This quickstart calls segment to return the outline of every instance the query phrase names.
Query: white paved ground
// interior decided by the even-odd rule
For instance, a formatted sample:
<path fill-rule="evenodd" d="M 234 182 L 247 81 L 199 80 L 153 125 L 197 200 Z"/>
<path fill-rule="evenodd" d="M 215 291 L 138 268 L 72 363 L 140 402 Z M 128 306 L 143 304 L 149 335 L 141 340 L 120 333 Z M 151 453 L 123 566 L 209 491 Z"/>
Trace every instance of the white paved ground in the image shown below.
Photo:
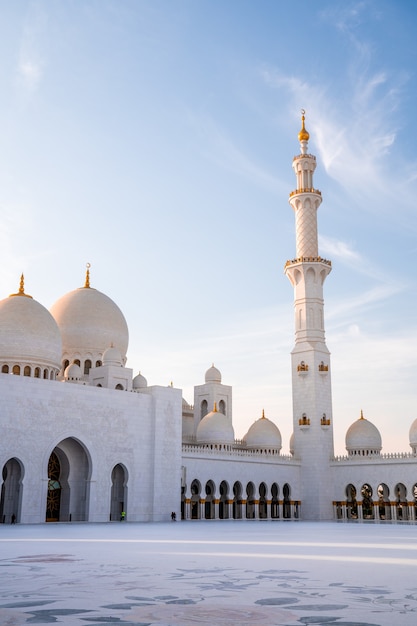
<path fill-rule="evenodd" d="M 217 521 L 158 524 L 51 524 L 27 526 L 0 525 L 0 626 L 15 626 L 23 624 L 63 624 L 73 626 L 107 626 L 112 623 L 127 626 L 157 625 L 162 626 L 217 625 L 256 626 L 277 625 L 370 626 L 416 626 L 417 619 L 417 525 L 397 524 Z"/>

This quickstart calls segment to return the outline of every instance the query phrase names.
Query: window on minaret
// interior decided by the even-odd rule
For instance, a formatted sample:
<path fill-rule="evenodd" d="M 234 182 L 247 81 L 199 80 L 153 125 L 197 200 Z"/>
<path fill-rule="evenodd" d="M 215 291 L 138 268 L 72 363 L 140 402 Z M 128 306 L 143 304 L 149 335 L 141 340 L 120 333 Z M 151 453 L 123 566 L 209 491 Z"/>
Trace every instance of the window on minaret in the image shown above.
<path fill-rule="evenodd" d="M 200 416 L 201 420 L 208 412 L 208 405 L 207 400 L 204 399 L 201 403 L 201 405 L 200 410 L 201 408 Z"/>
<path fill-rule="evenodd" d="M 84 364 L 84 374 L 86 375 L 88 374 L 90 369 L 92 365 L 92 364 L 91 360 L 87 359 Z"/>
<path fill-rule="evenodd" d="M 219 412 L 225 415 L 226 413 L 226 407 L 225 402 L 224 400 L 220 400 L 219 405 Z"/>

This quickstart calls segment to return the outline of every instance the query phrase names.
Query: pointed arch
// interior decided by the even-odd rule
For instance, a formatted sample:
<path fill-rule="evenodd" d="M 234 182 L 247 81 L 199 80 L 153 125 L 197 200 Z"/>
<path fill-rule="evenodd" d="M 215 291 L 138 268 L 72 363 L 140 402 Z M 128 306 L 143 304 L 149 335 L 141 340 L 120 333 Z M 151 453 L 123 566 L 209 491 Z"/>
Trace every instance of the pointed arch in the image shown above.
<path fill-rule="evenodd" d="M 205 519 L 214 519 L 215 515 L 215 485 L 213 481 L 209 479 L 205 486 Z"/>
<path fill-rule="evenodd" d="M 52 451 L 48 459 L 48 489 L 47 502 L 45 503 L 46 521 L 88 521 L 91 472 L 91 459 L 87 449 L 77 438 L 69 437 L 60 441 Z"/>
<path fill-rule="evenodd" d="M 287 519 L 291 518 L 291 488 L 289 484 L 285 483 L 283 487 L 283 518 Z"/>
<path fill-rule="evenodd" d="M 246 487 L 246 492 L 247 496 L 246 501 L 246 518 L 251 519 L 255 518 L 255 487 L 253 482 L 249 482 Z"/>
<path fill-rule="evenodd" d="M 0 522 L 5 523 L 12 523 L 19 522 L 21 518 L 21 507 L 23 487 L 22 484 L 24 473 L 23 465 L 19 459 L 13 457 L 6 462 L 2 469 L 2 481 L 0 495 Z"/>
<path fill-rule="evenodd" d="M 240 482 L 236 481 L 233 486 L 233 492 L 234 496 L 233 501 L 233 519 L 242 519 L 242 503 L 243 505 L 242 496 L 242 486 Z"/>
<path fill-rule="evenodd" d="M 110 521 L 121 521 L 122 519 L 126 519 L 127 507 L 127 490 L 128 474 L 125 466 L 120 463 L 113 467 L 111 474 L 111 487 L 110 510 Z M 121 516 L 123 512 L 125 515 Z"/>

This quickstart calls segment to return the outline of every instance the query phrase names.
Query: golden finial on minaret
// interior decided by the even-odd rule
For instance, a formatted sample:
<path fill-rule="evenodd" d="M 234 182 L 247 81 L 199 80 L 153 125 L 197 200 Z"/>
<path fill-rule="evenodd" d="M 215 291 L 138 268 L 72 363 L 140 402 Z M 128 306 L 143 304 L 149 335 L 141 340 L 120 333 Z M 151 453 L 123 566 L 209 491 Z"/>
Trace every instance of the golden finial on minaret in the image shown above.
<path fill-rule="evenodd" d="M 84 288 L 90 288 L 90 269 L 91 265 L 92 264 L 88 263 L 86 265 L 86 275 Z"/>
<path fill-rule="evenodd" d="M 30 298 L 32 298 L 32 296 L 25 294 L 24 289 L 24 274 L 22 273 L 20 278 L 20 282 L 19 289 L 18 293 L 12 294 L 10 294 L 10 297 L 17 296 L 22 296 Z"/>
<path fill-rule="evenodd" d="M 305 128 L 305 110 L 301 109 L 302 128 L 298 134 L 298 138 L 300 142 L 303 141 L 308 141 L 309 139 L 309 134 Z"/>

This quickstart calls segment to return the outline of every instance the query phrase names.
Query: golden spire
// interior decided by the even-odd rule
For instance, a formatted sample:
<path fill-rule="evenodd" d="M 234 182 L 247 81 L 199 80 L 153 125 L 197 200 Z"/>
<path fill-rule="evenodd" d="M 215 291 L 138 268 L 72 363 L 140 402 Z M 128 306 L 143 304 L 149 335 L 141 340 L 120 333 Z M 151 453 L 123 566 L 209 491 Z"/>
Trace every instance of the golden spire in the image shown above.
<path fill-rule="evenodd" d="M 267 419 L 265 417 L 264 408 L 262 411 L 262 415 L 261 419 Z"/>
<path fill-rule="evenodd" d="M 21 275 L 19 289 L 18 293 L 12 294 L 11 293 L 9 297 L 18 296 L 22 296 L 30 298 L 32 298 L 32 296 L 25 294 L 24 289 L 24 274 L 22 273 Z"/>
<path fill-rule="evenodd" d="M 300 142 L 303 141 L 308 141 L 309 139 L 309 134 L 305 128 L 305 110 L 301 108 L 302 120 L 302 127 L 299 133 L 298 134 L 298 138 Z"/>
<path fill-rule="evenodd" d="M 361 408 L 361 415 L 360 419 L 363 420 L 365 419 L 363 415 L 363 411 Z"/>
<path fill-rule="evenodd" d="M 213 412 L 218 412 L 217 408 L 217 404 L 215 401 L 214 403 Z"/>
<path fill-rule="evenodd" d="M 84 288 L 90 288 L 90 269 L 91 265 L 92 264 L 88 263 L 86 265 L 86 275 Z"/>

